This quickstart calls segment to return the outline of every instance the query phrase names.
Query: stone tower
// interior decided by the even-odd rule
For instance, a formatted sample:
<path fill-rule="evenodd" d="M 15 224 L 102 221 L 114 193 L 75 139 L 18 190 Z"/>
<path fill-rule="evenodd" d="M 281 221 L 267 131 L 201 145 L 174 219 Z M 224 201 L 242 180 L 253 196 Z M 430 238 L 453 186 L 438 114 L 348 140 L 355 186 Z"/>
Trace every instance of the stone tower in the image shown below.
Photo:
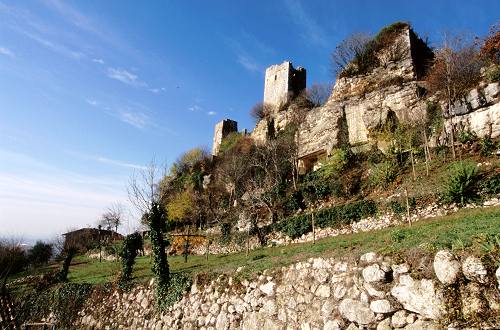
<path fill-rule="evenodd" d="M 238 132 L 237 123 L 237 122 L 230 119 L 224 119 L 216 124 L 215 128 L 213 144 L 212 151 L 212 155 L 217 156 L 219 152 L 222 141 L 225 137 L 231 133 L 236 132 Z"/>
<path fill-rule="evenodd" d="M 268 105 L 273 107 L 274 111 L 278 110 L 280 106 L 284 104 L 293 97 L 299 94 L 302 90 L 306 88 L 306 70 L 301 67 L 294 68 L 291 62 L 286 61 L 281 64 L 268 67 L 265 74 L 264 99 L 264 104 Z"/>

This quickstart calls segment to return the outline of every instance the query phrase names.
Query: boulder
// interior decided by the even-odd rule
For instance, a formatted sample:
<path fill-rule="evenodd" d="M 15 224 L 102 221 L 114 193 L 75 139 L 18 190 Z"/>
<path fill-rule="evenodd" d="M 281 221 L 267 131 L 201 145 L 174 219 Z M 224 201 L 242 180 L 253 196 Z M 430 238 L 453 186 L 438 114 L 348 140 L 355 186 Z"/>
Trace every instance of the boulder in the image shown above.
<path fill-rule="evenodd" d="M 355 322 L 359 324 L 366 325 L 372 323 L 375 319 L 375 314 L 364 304 L 359 301 L 351 299 L 343 299 L 339 306 L 339 311 L 342 316 L 352 322 Z"/>
<path fill-rule="evenodd" d="M 401 275 L 398 285 L 394 286 L 391 291 L 391 295 L 396 298 L 396 300 L 402 304 L 406 310 L 412 311 L 430 319 L 438 319 L 444 315 L 446 311 L 444 307 L 442 291 L 437 291 L 432 280 L 423 279 L 421 280 L 415 280 L 409 275 Z"/>
<path fill-rule="evenodd" d="M 490 83 L 485 87 L 483 91 L 485 99 L 489 103 L 496 101 L 497 98 L 500 92 L 500 87 L 498 83 Z"/>
<path fill-rule="evenodd" d="M 382 270 L 378 264 L 374 264 L 364 268 L 362 272 L 363 278 L 366 282 L 380 282 L 384 281 L 386 277 L 386 273 Z"/>
<path fill-rule="evenodd" d="M 268 296 L 270 296 L 274 295 L 274 291 L 276 284 L 273 282 L 269 282 L 263 285 L 259 286 L 259 288 L 262 292 Z"/>
<path fill-rule="evenodd" d="M 342 322 L 336 319 L 334 320 L 329 320 L 324 323 L 324 325 L 323 330 L 338 330 L 342 329 Z"/>
<path fill-rule="evenodd" d="M 392 330 L 391 323 L 391 318 L 388 318 L 382 321 L 378 324 L 376 329 L 379 330 Z"/>
<path fill-rule="evenodd" d="M 389 301 L 385 299 L 380 299 L 382 300 L 376 300 L 371 302 L 370 304 L 370 308 L 373 312 L 378 313 L 384 314 L 393 312 L 395 310 L 394 309 Z"/>
<path fill-rule="evenodd" d="M 407 330 L 437 330 L 441 329 L 437 324 L 431 321 L 429 321 L 417 320 L 415 323 L 407 325 L 404 329 Z"/>
<path fill-rule="evenodd" d="M 442 250 L 437 252 L 435 256 L 433 265 L 435 273 L 440 282 L 446 285 L 450 285 L 456 282 L 460 274 L 460 270 L 461 268 L 460 263 L 456 260 L 455 256 L 448 251 Z"/>
<path fill-rule="evenodd" d="M 373 263 L 377 261 L 378 257 L 376 253 L 372 252 L 369 252 L 364 254 L 360 257 L 360 261 L 362 262 L 369 263 Z"/>
<path fill-rule="evenodd" d="M 400 310 L 393 314 L 393 315 L 391 319 L 392 326 L 395 328 L 400 328 L 404 327 L 407 323 L 407 312 L 404 310 Z"/>
<path fill-rule="evenodd" d="M 479 283 L 483 284 L 487 283 L 487 271 L 479 258 L 472 256 L 468 256 L 465 260 L 462 265 L 462 269 L 465 276 L 468 280 L 475 281 Z"/>

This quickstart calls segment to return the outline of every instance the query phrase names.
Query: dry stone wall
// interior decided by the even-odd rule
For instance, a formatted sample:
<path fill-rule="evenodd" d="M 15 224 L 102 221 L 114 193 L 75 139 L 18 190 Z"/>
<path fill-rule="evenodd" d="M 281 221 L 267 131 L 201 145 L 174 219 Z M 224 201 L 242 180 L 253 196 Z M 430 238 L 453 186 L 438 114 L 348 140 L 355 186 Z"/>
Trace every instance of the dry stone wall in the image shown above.
<path fill-rule="evenodd" d="M 84 329 L 309 329 L 460 329 L 460 324 L 453 319 L 458 315 L 469 319 L 482 314 L 482 320 L 477 326 L 483 329 L 494 329 L 500 326 L 498 317 L 500 310 L 499 290 L 500 270 L 488 271 L 480 259 L 473 256 L 460 259 L 448 251 L 438 251 L 431 266 L 435 275 L 431 278 L 424 278 L 406 263 L 397 263 L 390 259 L 372 252 L 350 259 L 314 258 L 272 271 L 265 271 L 249 280 L 238 282 L 232 277 L 221 277 L 203 287 L 194 284 L 181 300 L 164 312 L 158 313 L 154 311 L 153 301 L 154 283 L 125 292 L 116 291 L 97 300 L 89 301 L 79 313 L 77 327 Z M 455 288 L 459 294 L 450 297 L 448 288 Z"/>

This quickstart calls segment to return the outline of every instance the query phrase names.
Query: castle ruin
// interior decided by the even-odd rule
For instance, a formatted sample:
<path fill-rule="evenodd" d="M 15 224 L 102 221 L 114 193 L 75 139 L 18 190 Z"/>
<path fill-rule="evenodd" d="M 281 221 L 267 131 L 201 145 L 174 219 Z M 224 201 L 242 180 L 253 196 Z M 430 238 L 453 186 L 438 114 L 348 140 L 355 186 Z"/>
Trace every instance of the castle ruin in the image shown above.
<path fill-rule="evenodd" d="M 212 155 L 217 156 L 220 150 L 220 147 L 223 140 L 225 138 L 231 133 L 238 132 L 237 122 L 233 120 L 229 119 L 224 119 L 216 124 L 215 127 L 213 142 L 212 151 Z"/>
<path fill-rule="evenodd" d="M 305 173 L 321 165 L 322 160 L 329 156 L 333 149 L 349 145 L 354 151 L 377 148 L 385 152 L 391 144 L 379 133 L 389 123 L 416 123 L 426 119 L 427 101 L 431 96 L 425 94 L 425 83 L 421 82 L 425 74 L 426 69 L 433 58 L 433 52 L 413 31 L 409 25 L 403 25 L 397 30 L 393 31 L 389 42 L 375 53 L 378 65 L 367 72 L 355 75 L 339 77 L 327 102 L 322 106 L 310 109 L 298 127 L 297 140 L 300 172 Z M 306 86 L 306 70 L 300 67 L 294 68 L 291 62 L 286 61 L 281 64 L 270 66 L 265 72 L 264 105 L 271 107 L 265 118 L 259 121 L 250 135 L 256 143 L 263 142 L 273 137 L 289 123 L 295 109 L 292 101 Z M 447 134 L 452 124 L 457 132 L 469 130 L 475 133 L 478 137 L 489 136 L 493 138 L 500 136 L 500 88 L 498 83 L 487 84 L 483 82 L 462 101 L 466 105 L 457 110 L 455 106 L 447 110 L 445 104 L 441 104 L 441 108 L 454 115 L 453 119 L 448 116 L 444 118 L 445 131 L 434 134 L 431 138 L 430 145 L 449 143 Z M 236 132 L 236 122 L 231 121 L 234 128 L 224 128 L 223 122 L 217 124 L 213 152 L 217 154 L 222 140 L 231 130 Z M 477 96 L 485 95 L 482 102 Z"/>
<path fill-rule="evenodd" d="M 267 68 L 265 74 L 264 95 L 264 99 L 263 101 L 264 105 L 272 107 L 274 111 L 278 111 L 280 107 L 284 105 L 306 88 L 306 70 L 301 67 L 294 68 L 291 62 L 285 61 L 281 64 L 277 65 L 273 65 Z"/>

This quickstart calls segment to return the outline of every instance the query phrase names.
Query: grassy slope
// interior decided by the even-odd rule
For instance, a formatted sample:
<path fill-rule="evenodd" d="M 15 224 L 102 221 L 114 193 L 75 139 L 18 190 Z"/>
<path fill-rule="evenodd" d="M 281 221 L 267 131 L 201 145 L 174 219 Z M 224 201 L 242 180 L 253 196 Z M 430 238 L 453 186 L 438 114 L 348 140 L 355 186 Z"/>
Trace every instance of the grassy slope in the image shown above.
<path fill-rule="evenodd" d="M 190 256 L 186 264 L 182 257 L 170 257 L 169 261 L 172 272 L 180 272 L 194 274 L 205 272 L 210 273 L 230 273 L 235 271 L 238 267 L 245 266 L 242 275 L 246 275 L 267 269 L 283 266 L 298 261 L 317 256 L 328 257 L 354 257 L 368 251 L 384 252 L 390 254 L 400 254 L 416 248 L 428 252 L 441 248 L 457 249 L 457 253 L 464 252 L 485 253 L 482 245 L 487 235 L 500 235 L 500 207 L 484 209 L 463 209 L 452 215 L 420 221 L 410 226 L 399 226 L 376 231 L 327 238 L 317 241 L 316 244 L 307 243 L 276 247 L 258 249 L 250 252 L 248 256 L 242 253 L 223 255 L 210 255 L 208 262 L 204 256 Z M 96 260 L 78 257 L 70 269 L 69 278 L 71 282 L 101 283 L 115 280 L 121 265 L 117 262 L 104 262 L 100 263 Z M 136 281 L 140 282 L 148 280 L 151 276 L 149 257 L 138 257 L 134 269 L 134 276 Z"/>

